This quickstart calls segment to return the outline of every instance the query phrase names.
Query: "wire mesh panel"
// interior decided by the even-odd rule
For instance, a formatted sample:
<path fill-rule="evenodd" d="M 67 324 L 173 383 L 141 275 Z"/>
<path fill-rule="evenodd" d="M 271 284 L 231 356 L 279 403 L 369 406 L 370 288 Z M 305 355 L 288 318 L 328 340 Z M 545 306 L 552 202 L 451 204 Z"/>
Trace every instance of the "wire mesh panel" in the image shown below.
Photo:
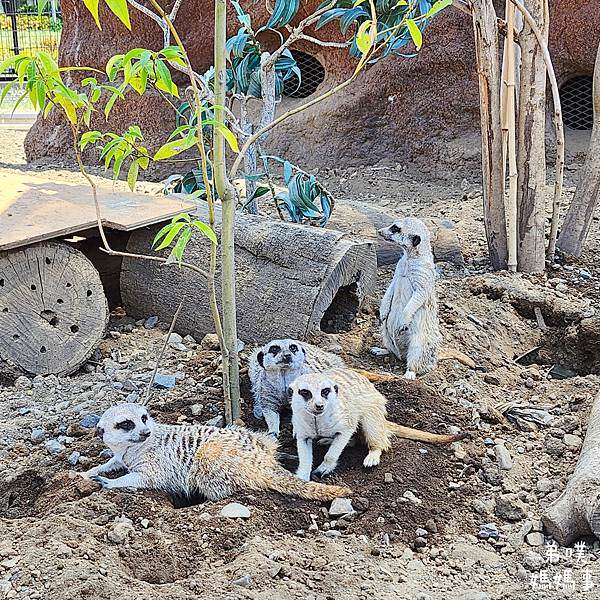
<path fill-rule="evenodd" d="M 38 15 L 37 0 L 0 0 L 0 62 L 18 53 L 32 54 L 42 50 L 51 54 L 54 58 L 58 58 L 58 48 L 62 26 L 62 20 L 59 8 L 58 0 L 50 0 L 42 13 Z M 0 75 L 4 79 L 14 77 L 14 73 Z"/>
<path fill-rule="evenodd" d="M 283 95 L 288 97 L 297 98 L 304 98 L 309 96 L 315 92 L 320 84 L 324 81 L 325 75 L 325 69 L 316 58 L 306 53 L 293 50 L 292 54 L 300 70 L 301 76 L 300 83 L 295 75 L 289 79 L 284 84 Z"/>
<path fill-rule="evenodd" d="M 563 120 L 565 125 L 571 129 L 578 130 L 588 130 L 592 129 L 593 123 L 593 104 L 592 77 L 588 76 L 577 76 L 570 79 L 563 84 L 560 89 L 560 96 L 563 114 Z"/>

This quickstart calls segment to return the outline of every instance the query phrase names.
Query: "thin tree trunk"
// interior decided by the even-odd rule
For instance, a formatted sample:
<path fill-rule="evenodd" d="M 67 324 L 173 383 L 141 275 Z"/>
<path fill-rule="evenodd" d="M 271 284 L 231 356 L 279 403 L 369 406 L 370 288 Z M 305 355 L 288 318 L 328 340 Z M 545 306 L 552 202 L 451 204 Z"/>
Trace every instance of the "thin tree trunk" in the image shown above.
<path fill-rule="evenodd" d="M 491 265 L 497 270 L 507 268 L 507 237 L 504 200 L 504 168 L 502 162 L 502 135 L 500 119 L 500 69 L 498 53 L 498 34 L 497 19 L 492 0 L 473 0 L 473 20 L 477 65 L 479 80 L 481 124 L 484 210 L 484 220 Z"/>
<path fill-rule="evenodd" d="M 508 164 L 509 190 L 506 211 L 508 254 L 507 266 L 509 271 L 515 272 L 517 268 L 517 185 L 516 134 L 515 128 L 516 116 L 516 93 L 515 88 L 516 56 L 514 39 L 515 19 L 516 10 L 513 4 L 507 0 L 506 7 L 507 35 L 505 40 L 502 71 L 502 83 L 501 110 L 503 142 L 503 173 L 505 172 L 507 157 Z"/>
<path fill-rule="evenodd" d="M 225 415 L 227 424 L 232 424 L 240 415 L 239 366 L 237 344 L 234 243 L 236 196 L 235 191 L 226 174 L 225 139 L 216 128 L 213 137 L 213 165 L 216 189 L 222 203 L 221 263 L 222 269 L 222 300 L 224 351 L 223 373 L 225 396 Z M 226 0 L 215 0 L 214 64 L 215 68 L 215 78 L 214 101 L 215 107 L 224 107 L 226 102 Z M 222 108 L 215 108 L 215 119 L 224 123 L 224 112 Z"/>
<path fill-rule="evenodd" d="M 563 252 L 575 256 L 580 256 L 589 231 L 594 211 L 600 199 L 600 45 L 596 57 L 593 84 L 593 106 L 594 116 L 592 133 L 585 163 L 581 172 L 580 179 L 575 195 L 566 215 L 558 241 L 558 246 Z"/>
<path fill-rule="evenodd" d="M 256 182 L 253 178 L 245 177 L 246 204 L 246 210 L 252 214 L 258 214 L 258 202 L 254 199 L 250 201 L 256 190 Z M 240 99 L 240 125 L 243 131 L 249 136 L 253 134 L 253 125 L 248 110 L 248 99 L 244 97 Z M 251 177 L 257 175 L 257 166 L 256 145 L 253 145 L 244 156 L 244 166 L 245 174 Z"/>
<path fill-rule="evenodd" d="M 522 55 L 520 86 L 518 130 L 518 230 L 519 237 L 518 260 L 518 270 L 524 272 L 540 272 L 545 269 L 546 182 L 545 130 L 546 116 L 546 68 L 542 50 L 531 28 L 526 22 L 520 35 L 520 43 Z M 527 0 L 523 3 L 532 15 L 547 41 L 549 20 L 547 0 Z"/>

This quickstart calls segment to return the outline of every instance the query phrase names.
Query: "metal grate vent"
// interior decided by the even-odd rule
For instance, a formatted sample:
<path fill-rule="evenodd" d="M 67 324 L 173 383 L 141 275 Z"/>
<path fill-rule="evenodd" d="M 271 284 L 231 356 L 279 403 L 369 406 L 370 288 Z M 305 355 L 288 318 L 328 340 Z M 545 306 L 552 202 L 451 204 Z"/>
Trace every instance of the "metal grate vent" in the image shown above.
<path fill-rule="evenodd" d="M 315 92 L 320 84 L 324 81 L 325 75 L 325 69 L 316 58 L 303 52 L 293 51 L 293 56 L 296 61 L 301 73 L 301 82 L 298 86 L 298 78 L 294 75 L 284 83 L 283 95 L 288 97 L 297 98 L 306 98 Z"/>
<path fill-rule="evenodd" d="M 565 125 L 571 129 L 578 130 L 591 130 L 593 125 L 592 77 L 588 76 L 578 76 L 570 79 L 563 84 L 560 89 L 560 96 L 563 114 L 563 120 Z"/>

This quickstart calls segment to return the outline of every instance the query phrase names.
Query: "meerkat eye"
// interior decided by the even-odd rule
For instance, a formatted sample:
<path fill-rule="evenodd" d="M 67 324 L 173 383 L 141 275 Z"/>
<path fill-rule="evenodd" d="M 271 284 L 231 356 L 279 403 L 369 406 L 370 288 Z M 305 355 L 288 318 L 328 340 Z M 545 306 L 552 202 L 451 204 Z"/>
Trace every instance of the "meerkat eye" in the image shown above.
<path fill-rule="evenodd" d="M 268 352 L 274 356 L 278 354 L 280 352 L 281 348 L 279 345 L 273 345 L 269 348 Z"/>
<path fill-rule="evenodd" d="M 148 417 L 145 413 L 141 418 L 142 423 L 144 423 L 144 425 L 147 421 Z"/>
<path fill-rule="evenodd" d="M 135 423 L 131 420 L 127 419 L 116 424 L 115 428 L 120 429 L 124 431 L 130 431 L 134 429 L 135 427 Z"/>
<path fill-rule="evenodd" d="M 310 390 L 306 389 L 300 389 L 298 393 L 307 401 L 311 399 L 312 398 L 312 394 Z"/>
<path fill-rule="evenodd" d="M 391 233 L 394 234 L 401 233 L 401 228 L 399 227 L 395 224 L 392 224 L 390 228 Z"/>
<path fill-rule="evenodd" d="M 292 353 L 296 353 L 298 350 L 298 346 L 295 344 L 291 344 L 289 347 L 289 348 Z"/>
<path fill-rule="evenodd" d="M 327 398 L 332 389 L 328 388 L 323 388 L 325 389 L 321 390 L 321 395 L 323 398 Z"/>

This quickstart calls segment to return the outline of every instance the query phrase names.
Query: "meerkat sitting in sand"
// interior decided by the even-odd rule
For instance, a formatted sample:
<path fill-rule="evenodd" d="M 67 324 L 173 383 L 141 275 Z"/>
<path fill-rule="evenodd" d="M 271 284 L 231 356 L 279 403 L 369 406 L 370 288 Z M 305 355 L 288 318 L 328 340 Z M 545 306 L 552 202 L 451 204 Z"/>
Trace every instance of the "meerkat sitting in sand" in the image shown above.
<path fill-rule="evenodd" d="M 100 483 L 106 489 L 130 488 L 160 490 L 178 496 L 189 497 L 199 494 L 210 500 L 218 500 L 239 491 L 271 490 L 308 499 L 327 500 L 348 495 L 351 491 L 346 487 L 301 482 L 276 461 L 277 442 L 270 437 L 241 428 L 221 428 L 191 425 L 164 425 L 155 423 L 149 415 L 145 407 L 139 404 L 126 403 L 111 407 L 101 417 L 97 428 L 104 442 L 114 453 L 114 457 L 106 463 L 86 471 L 85 476 Z M 129 472 L 125 475 L 112 479 L 100 476 L 123 467 Z"/>
<path fill-rule="evenodd" d="M 425 224 L 417 218 L 408 217 L 393 223 L 391 226 L 379 230 L 379 234 L 385 239 L 399 244 L 404 252 L 396 267 L 392 281 L 383 298 L 380 308 L 381 331 L 385 347 L 401 360 L 406 360 L 405 379 L 415 379 L 417 375 L 428 372 L 436 366 L 442 339 L 439 328 L 437 300 L 435 287 L 436 275 L 430 241 L 430 234 Z"/>
<path fill-rule="evenodd" d="M 280 428 L 280 415 L 282 408 L 289 405 L 287 390 L 297 377 L 304 373 L 321 372 L 336 368 L 346 367 L 344 360 L 337 355 L 326 351 L 316 346 L 293 339 L 276 339 L 261 347 L 255 349 L 249 359 L 249 374 L 254 402 L 253 414 L 257 418 L 265 418 L 269 435 L 278 436 Z M 397 378 L 392 374 L 381 374 L 358 370 L 371 381 L 388 381 Z"/>
<path fill-rule="evenodd" d="M 306 481 L 310 480 L 312 469 L 312 452 L 313 440 L 324 437 L 333 439 L 322 463 L 315 469 L 314 474 L 320 476 L 334 472 L 341 454 L 355 432 L 360 428 L 365 439 L 369 451 L 363 462 L 364 467 L 378 466 L 382 452 L 390 450 L 392 436 L 437 444 L 446 444 L 465 438 L 464 434 L 456 435 L 439 435 L 402 426 L 387 420 L 386 399 L 363 375 L 348 369 L 335 369 L 324 373 L 305 374 L 298 377 L 288 390 L 293 410 L 292 420 L 299 461 L 297 476 Z"/>

